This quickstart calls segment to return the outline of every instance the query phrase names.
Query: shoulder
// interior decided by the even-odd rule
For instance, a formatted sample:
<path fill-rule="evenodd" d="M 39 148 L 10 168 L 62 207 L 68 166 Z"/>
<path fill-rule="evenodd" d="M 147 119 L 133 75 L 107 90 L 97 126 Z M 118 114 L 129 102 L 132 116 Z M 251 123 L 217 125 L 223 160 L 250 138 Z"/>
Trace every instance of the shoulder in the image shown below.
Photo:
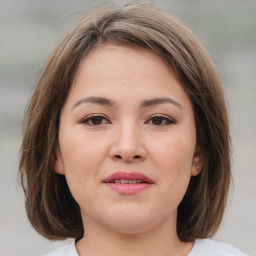
<path fill-rule="evenodd" d="M 60 248 L 45 255 L 43 256 L 79 256 L 76 250 L 75 243 L 75 241 L 74 241 L 70 244 L 65 245 Z"/>
<path fill-rule="evenodd" d="M 201 239 L 203 240 L 198 239 L 197 241 L 196 239 L 194 246 L 192 250 L 188 255 L 189 256 L 206 256 L 204 255 L 211 256 L 248 256 L 233 246 L 225 243 L 215 241 L 208 239 Z"/>

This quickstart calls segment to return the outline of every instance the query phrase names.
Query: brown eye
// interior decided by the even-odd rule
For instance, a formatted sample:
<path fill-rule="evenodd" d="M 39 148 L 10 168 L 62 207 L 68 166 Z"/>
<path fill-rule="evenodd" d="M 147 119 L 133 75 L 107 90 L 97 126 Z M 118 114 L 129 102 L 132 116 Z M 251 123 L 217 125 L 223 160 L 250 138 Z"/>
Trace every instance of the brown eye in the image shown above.
<path fill-rule="evenodd" d="M 99 125 L 103 123 L 103 118 L 101 117 L 92 117 L 94 118 L 90 118 L 92 119 L 90 120 L 92 125 Z"/>
<path fill-rule="evenodd" d="M 156 117 L 152 117 L 149 121 L 150 124 L 157 126 L 163 126 L 173 124 L 174 122 L 170 119 L 166 117 L 160 116 L 154 116 Z"/>
<path fill-rule="evenodd" d="M 90 116 L 85 119 L 80 122 L 89 126 L 99 126 L 104 124 L 108 124 L 109 122 L 105 117 L 101 116 Z"/>

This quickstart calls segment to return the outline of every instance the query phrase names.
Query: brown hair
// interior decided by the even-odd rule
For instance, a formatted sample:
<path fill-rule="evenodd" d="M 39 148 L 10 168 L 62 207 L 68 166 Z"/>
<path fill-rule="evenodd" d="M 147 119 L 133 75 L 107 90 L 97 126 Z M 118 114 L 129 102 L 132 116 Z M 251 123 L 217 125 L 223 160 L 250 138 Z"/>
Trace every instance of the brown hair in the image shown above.
<path fill-rule="evenodd" d="M 64 176 L 59 175 L 54 172 L 54 165 L 58 143 L 58 131 L 60 112 L 69 92 L 74 76 L 81 61 L 92 48 L 105 43 L 121 44 L 140 47 L 153 51 L 164 59 L 176 73 L 193 106 L 197 132 L 197 143 L 202 150 L 203 165 L 201 173 L 197 176 L 192 177 L 185 196 L 178 208 L 177 231 L 179 238 L 183 241 L 192 241 L 198 238 L 205 238 L 214 234 L 220 225 L 225 207 L 230 180 L 230 145 L 229 128 L 227 114 L 222 87 L 216 71 L 210 59 L 199 42 L 181 22 L 164 11 L 148 3 L 132 3 L 121 8 L 111 7 L 99 7 L 83 16 L 60 42 L 56 49 L 52 54 L 39 79 L 27 110 L 24 126 L 24 135 L 19 168 L 26 199 L 26 208 L 29 219 L 35 229 L 41 234 L 49 239 L 81 238 L 84 233 L 79 207 L 71 195 Z"/>

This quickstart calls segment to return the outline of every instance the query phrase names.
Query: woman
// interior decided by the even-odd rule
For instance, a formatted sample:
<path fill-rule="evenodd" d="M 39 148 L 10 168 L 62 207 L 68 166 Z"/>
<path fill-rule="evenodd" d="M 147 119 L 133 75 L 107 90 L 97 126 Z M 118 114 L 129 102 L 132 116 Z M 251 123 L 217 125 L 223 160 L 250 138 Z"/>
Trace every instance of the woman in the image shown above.
<path fill-rule="evenodd" d="M 222 87 L 213 64 L 196 38 L 178 21 L 167 13 L 149 4 L 129 4 L 122 8 L 103 7 L 93 10 L 80 19 L 61 41 L 41 74 L 27 111 L 24 129 L 24 136 L 21 153 L 20 170 L 26 198 L 26 208 L 29 219 L 35 229 L 46 238 L 54 240 L 74 238 L 73 244 L 63 247 L 49 255 L 177 255 L 246 255 L 232 246 L 208 240 L 218 229 L 224 213 L 230 180 L 230 142 L 228 120 Z"/>

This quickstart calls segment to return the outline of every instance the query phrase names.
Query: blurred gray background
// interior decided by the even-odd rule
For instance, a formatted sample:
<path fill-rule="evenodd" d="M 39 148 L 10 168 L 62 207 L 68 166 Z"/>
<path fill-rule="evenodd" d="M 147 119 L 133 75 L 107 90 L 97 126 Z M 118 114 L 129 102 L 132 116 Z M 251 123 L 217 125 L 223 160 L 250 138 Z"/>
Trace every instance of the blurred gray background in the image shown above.
<path fill-rule="evenodd" d="M 82 15 L 84 10 L 87 10 L 103 1 L 67 0 L 0 0 L 0 171 L 1 175 L 0 182 L 0 256 L 28 256 L 41 255 L 60 246 L 63 242 L 50 242 L 40 236 L 32 229 L 25 214 L 23 193 L 17 178 L 17 172 L 19 149 L 21 142 L 23 115 L 30 96 L 44 63 L 59 39 L 76 20 Z M 234 188 L 230 194 L 228 206 L 222 226 L 214 239 L 230 243 L 251 255 L 256 255 L 256 156 L 256 31 L 256 0 L 171 0 L 169 1 L 155 1 L 155 3 L 163 7 L 176 16 L 183 20 L 200 39 L 210 54 L 220 74 L 226 94 L 230 116 L 233 145 L 233 168 Z M 115 1 L 119 5 L 127 1 Z"/>

